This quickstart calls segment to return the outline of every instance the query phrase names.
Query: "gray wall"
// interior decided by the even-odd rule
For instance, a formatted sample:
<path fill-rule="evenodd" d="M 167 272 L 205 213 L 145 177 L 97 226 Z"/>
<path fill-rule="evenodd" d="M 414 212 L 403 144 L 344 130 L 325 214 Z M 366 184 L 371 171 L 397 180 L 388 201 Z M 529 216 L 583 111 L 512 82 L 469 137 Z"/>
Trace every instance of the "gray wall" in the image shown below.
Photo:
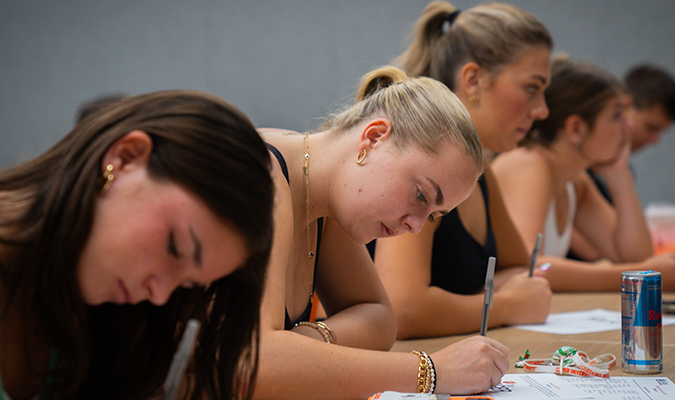
<path fill-rule="evenodd" d="M 1 0 L 0 11 L 0 167 L 8 166 L 44 151 L 72 128 L 75 112 L 82 103 L 103 94 L 118 93 L 133 94 L 171 88 L 193 88 L 215 93 L 241 108 L 258 125 L 304 130 L 315 127 L 319 119 L 350 99 L 360 75 L 376 66 L 388 63 L 405 48 L 406 35 L 428 0 L 268 0 L 227 1 L 131 0 L 100 1 L 88 0 Z M 564 51 L 576 57 L 594 61 L 620 76 L 635 62 L 652 61 L 675 72 L 675 22 L 675 1 L 513 0 L 513 4 L 534 13 L 548 26 L 555 40 L 556 51 Z M 675 201 L 675 136 L 669 131 L 659 147 L 643 151 L 632 160 L 638 177 L 638 190 L 643 203 L 658 200 Z M 478 1 L 458 0 L 453 2 L 464 10 Z"/>

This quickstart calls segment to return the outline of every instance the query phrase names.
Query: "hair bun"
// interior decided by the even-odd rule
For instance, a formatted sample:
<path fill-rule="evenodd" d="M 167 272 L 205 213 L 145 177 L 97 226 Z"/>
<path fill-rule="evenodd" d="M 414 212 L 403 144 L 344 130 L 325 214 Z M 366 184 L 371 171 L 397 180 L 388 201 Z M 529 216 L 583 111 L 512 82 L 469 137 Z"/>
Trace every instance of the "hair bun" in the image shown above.
<path fill-rule="evenodd" d="M 355 98 L 356 103 L 372 95 L 378 91 L 397 83 L 402 82 L 408 79 L 407 73 L 395 66 L 385 66 L 374 70 L 364 75 L 359 83 Z"/>

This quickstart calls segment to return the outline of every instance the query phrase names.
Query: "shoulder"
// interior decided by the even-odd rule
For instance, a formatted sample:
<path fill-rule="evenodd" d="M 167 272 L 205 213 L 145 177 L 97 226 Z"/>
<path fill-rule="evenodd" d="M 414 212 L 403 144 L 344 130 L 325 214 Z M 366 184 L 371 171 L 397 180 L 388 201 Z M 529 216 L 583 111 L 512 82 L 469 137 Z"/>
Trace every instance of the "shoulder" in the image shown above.
<path fill-rule="evenodd" d="M 501 154 L 492 162 L 491 167 L 492 172 L 499 182 L 514 184 L 520 182 L 525 182 L 529 184 L 550 184 L 553 179 L 553 171 L 551 165 L 547 161 L 544 155 L 534 149 L 518 148 L 508 152 Z"/>
<path fill-rule="evenodd" d="M 520 169 L 524 167 L 538 167 L 546 164 L 545 158 L 536 150 L 523 147 L 519 147 L 515 149 L 498 155 L 491 164 L 495 173 L 499 173 L 515 169 Z"/>
<path fill-rule="evenodd" d="M 584 199 L 591 191 L 596 191 L 598 190 L 592 177 L 588 172 L 584 171 L 572 181 L 575 192 L 577 197 L 580 201 Z"/>

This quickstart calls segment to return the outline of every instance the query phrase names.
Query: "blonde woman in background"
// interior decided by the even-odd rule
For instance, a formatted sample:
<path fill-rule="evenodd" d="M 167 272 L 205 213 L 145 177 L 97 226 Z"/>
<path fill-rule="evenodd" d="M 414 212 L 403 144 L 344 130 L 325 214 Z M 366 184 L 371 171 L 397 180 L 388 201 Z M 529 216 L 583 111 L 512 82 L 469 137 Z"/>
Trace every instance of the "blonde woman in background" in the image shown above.
<path fill-rule="evenodd" d="M 675 259 L 669 253 L 653 258 L 650 235 L 645 222 L 629 168 L 630 141 L 627 134 L 621 83 L 611 74 L 599 67 L 585 62 L 561 58 L 554 61 L 551 83 L 545 94 L 550 108 L 550 117 L 537 123 L 522 148 L 496 158 L 494 168 L 510 213 L 529 248 L 533 248 L 537 232 L 544 232 L 542 252 L 542 261 L 550 261 L 553 266 L 546 274 L 554 290 L 575 291 L 620 290 L 622 270 L 656 270 L 662 273 L 664 290 L 675 290 Z M 572 227 L 585 237 L 610 263 L 599 264 L 565 259 L 570 246 Z M 586 171 L 591 166 L 606 177 L 607 187 L 614 200 L 613 206 L 606 201 Z"/>
<path fill-rule="evenodd" d="M 395 341 L 396 325 L 390 304 L 364 244 L 375 238 L 419 232 L 429 216 L 436 218 L 452 209 L 470 194 L 483 168 L 482 151 L 472 122 L 464 107 L 444 85 L 429 78 L 408 78 L 400 69 L 388 67 L 372 72 L 362 80 L 355 105 L 331 117 L 318 133 L 302 134 L 275 129 L 260 130 L 275 158 L 273 174 L 276 185 L 275 236 L 262 311 L 259 372 L 255 392 L 255 398 L 326 399 L 364 398 L 385 390 L 404 392 L 434 391 L 441 393 L 478 393 L 496 385 L 508 368 L 508 349 L 498 342 L 484 337 L 470 338 L 432 354 L 387 352 Z M 315 289 L 328 317 L 320 323 L 308 321 Z M 432 368 L 435 372 L 434 385 L 430 381 Z"/>
<path fill-rule="evenodd" d="M 529 278 L 525 267 L 529 262 L 529 254 L 506 210 L 487 158 L 486 169 L 468 199 L 447 215 L 434 219 L 425 225 L 419 235 L 405 235 L 395 238 L 376 241 L 375 264 L 390 297 L 397 317 L 399 338 L 425 337 L 467 333 L 479 331 L 483 302 L 483 289 L 489 256 L 497 256 L 496 290 L 489 322 L 490 327 L 513 324 L 544 322 L 549 312 L 551 293 L 548 282 L 542 277 Z M 415 27 L 413 40 L 407 51 L 399 58 L 408 73 L 438 79 L 454 92 L 466 107 L 474 122 L 483 147 L 489 154 L 512 150 L 529 130 L 535 120 L 545 118 L 548 112 L 544 99 L 544 91 L 549 82 L 552 41 L 547 30 L 537 18 L 521 9 L 501 3 L 486 3 L 461 12 L 448 2 L 436 1 L 426 7 Z"/>

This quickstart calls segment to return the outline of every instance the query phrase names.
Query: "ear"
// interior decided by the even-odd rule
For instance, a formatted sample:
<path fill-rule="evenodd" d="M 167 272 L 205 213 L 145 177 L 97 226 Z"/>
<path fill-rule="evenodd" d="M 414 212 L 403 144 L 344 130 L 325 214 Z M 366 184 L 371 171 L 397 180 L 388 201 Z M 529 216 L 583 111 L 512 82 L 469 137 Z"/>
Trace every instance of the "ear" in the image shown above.
<path fill-rule="evenodd" d="M 153 145 L 151 137 L 145 132 L 138 130 L 134 130 L 124 135 L 110 146 L 102 158 L 101 172 L 109 165 L 113 165 L 114 169 L 117 173 L 126 169 L 145 166 L 151 155 Z"/>
<path fill-rule="evenodd" d="M 580 146 L 584 139 L 588 134 L 589 132 L 589 127 L 585 120 L 577 114 L 573 114 L 566 119 L 563 128 L 563 134 L 566 139 L 575 146 Z"/>
<path fill-rule="evenodd" d="M 369 151 L 375 148 L 377 144 L 386 139 L 390 136 L 392 129 L 392 123 L 386 118 L 378 118 L 371 121 L 364 129 L 361 133 L 359 143 L 358 152 L 362 153 L 364 149 Z"/>
<path fill-rule="evenodd" d="M 475 62 L 468 62 L 460 69 L 459 84 L 457 94 L 464 96 L 465 104 L 471 99 L 476 99 L 479 94 L 480 85 L 483 78 L 484 72 L 482 68 Z"/>

